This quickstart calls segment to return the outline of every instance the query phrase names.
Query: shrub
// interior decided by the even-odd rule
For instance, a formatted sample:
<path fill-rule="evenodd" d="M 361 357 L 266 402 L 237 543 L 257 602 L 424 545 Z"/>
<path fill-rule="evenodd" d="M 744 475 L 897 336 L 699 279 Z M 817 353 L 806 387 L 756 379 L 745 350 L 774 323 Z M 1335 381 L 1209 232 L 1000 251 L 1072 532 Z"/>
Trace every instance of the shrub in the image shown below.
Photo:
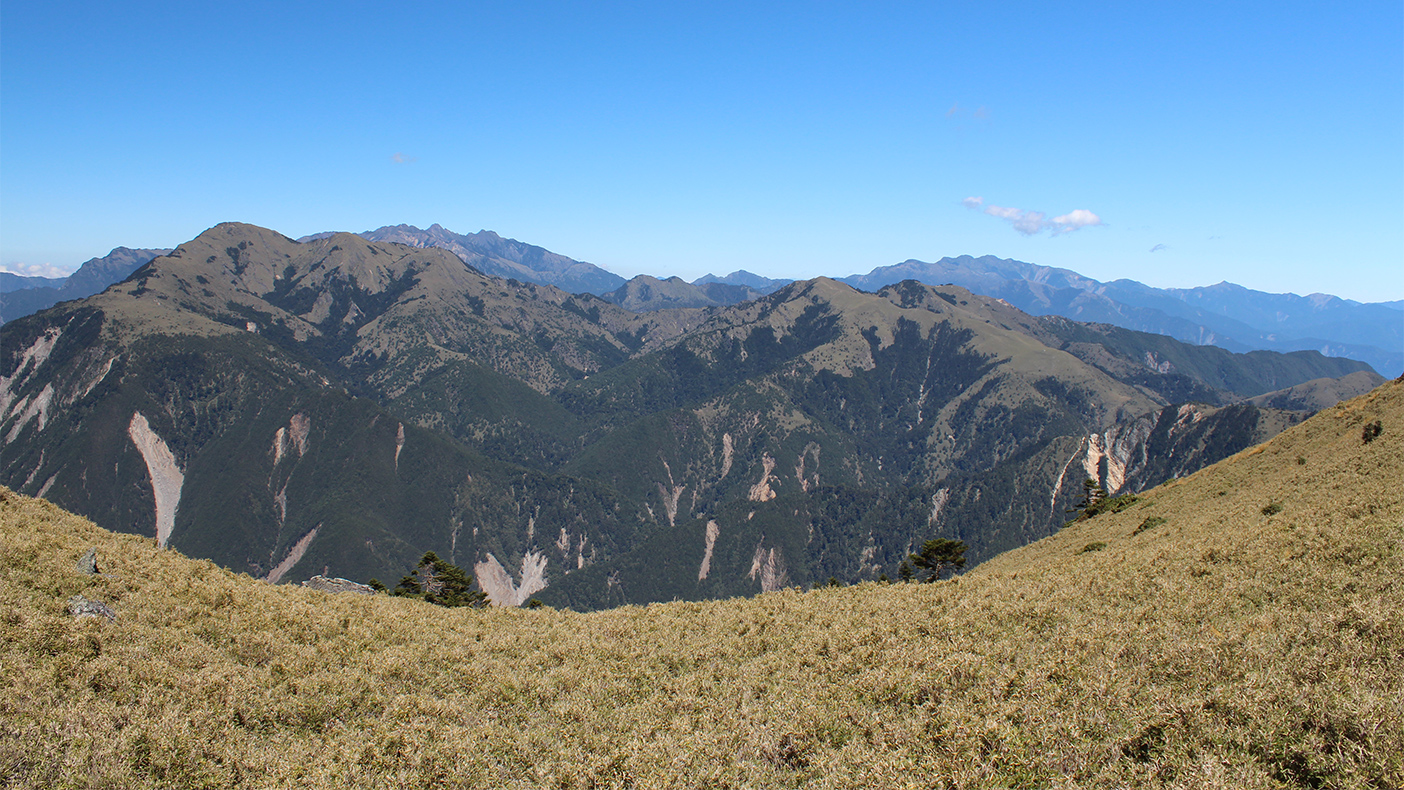
<path fill-rule="evenodd" d="M 1149 516 L 1132 532 L 1133 536 L 1149 530 L 1166 523 L 1167 518 L 1159 516 Z"/>
<path fill-rule="evenodd" d="M 1261 509 L 1261 513 L 1266 516 L 1271 516 L 1281 512 L 1284 506 L 1280 503 L 1273 502 L 1265 506 Z"/>
<path fill-rule="evenodd" d="M 1103 541 L 1095 541 L 1087 544 L 1080 549 L 1077 553 L 1082 554 L 1099 551 L 1107 547 L 1107 543 Z"/>
<path fill-rule="evenodd" d="M 1367 444 L 1371 442 L 1382 434 L 1382 421 L 1376 420 L 1365 425 L 1362 432 L 1362 439 L 1363 443 Z"/>

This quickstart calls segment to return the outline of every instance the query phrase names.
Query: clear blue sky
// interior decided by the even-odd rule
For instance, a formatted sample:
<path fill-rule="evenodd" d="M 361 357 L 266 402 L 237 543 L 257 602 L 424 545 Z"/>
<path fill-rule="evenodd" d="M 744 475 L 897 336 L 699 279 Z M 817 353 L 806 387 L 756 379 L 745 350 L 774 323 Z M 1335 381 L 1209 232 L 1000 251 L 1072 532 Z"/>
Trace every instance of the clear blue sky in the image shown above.
<path fill-rule="evenodd" d="M 1261 290 L 1332 293 L 1364 301 L 1404 299 L 1404 5 L 1395 0 L 1337 3 L 579 3 L 174 3 L 5 1 L 0 8 L 0 265 L 70 267 L 117 246 L 173 246 L 224 220 L 250 221 L 292 236 L 405 223 L 469 232 L 485 228 L 620 272 L 697 276 L 742 268 L 774 277 L 844 275 L 913 258 L 990 254 L 1073 269 L 1101 280 L 1128 277 L 1159 286 L 1207 285 L 1225 279 Z"/>

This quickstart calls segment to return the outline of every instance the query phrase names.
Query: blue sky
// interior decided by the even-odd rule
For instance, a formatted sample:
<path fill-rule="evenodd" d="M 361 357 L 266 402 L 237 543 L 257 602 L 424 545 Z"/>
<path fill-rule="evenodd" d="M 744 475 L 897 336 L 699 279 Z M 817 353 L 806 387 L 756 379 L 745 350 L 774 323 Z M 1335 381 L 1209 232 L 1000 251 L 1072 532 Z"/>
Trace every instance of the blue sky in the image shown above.
<path fill-rule="evenodd" d="M 1104 281 L 1127 276 L 1157 286 L 1189 287 L 1227 280 L 1267 291 L 1325 292 L 1365 301 L 1404 299 L 1404 5 L 1396 1 L 1343 3 L 698 3 L 694 4 L 414 3 L 48 3 L 8 0 L 0 8 L 0 267 L 73 266 L 118 246 L 174 246 L 220 221 L 249 221 L 292 236 L 404 223 L 470 232 L 485 228 L 620 272 L 694 277 L 742 268 L 773 277 L 845 275 L 914 258 L 989 254 L 1072 269 Z"/>

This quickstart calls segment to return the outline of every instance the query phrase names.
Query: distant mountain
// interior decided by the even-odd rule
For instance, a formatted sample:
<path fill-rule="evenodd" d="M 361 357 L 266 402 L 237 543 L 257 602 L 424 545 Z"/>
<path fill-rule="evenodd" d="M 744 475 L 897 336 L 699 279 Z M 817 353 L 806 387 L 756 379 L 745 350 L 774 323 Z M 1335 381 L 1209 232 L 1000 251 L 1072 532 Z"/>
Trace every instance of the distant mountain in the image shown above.
<path fill-rule="evenodd" d="M 743 270 L 737 270 L 723 277 L 718 277 L 710 273 L 693 281 L 693 285 L 702 285 L 712 283 L 745 286 L 761 294 L 769 294 L 794 281 L 790 279 L 771 279 Z"/>
<path fill-rule="evenodd" d="M 109 286 L 124 279 L 134 271 L 154 258 L 169 253 L 170 249 L 132 249 L 118 246 L 105 257 L 90 259 L 71 275 L 61 280 L 55 286 L 32 287 L 0 293 L 0 324 L 30 314 L 64 301 L 84 298 L 100 292 Z M 49 278 L 16 278 L 27 280 L 36 280 Z"/>
<path fill-rule="evenodd" d="M 671 277 L 664 280 L 640 274 L 615 291 L 602 295 L 604 299 L 634 312 L 646 312 L 665 309 L 715 307 L 735 304 L 757 298 L 764 295 L 746 286 L 719 282 L 689 284 L 678 277 Z"/>
<path fill-rule="evenodd" d="M 846 283 L 869 292 L 907 278 L 930 284 L 954 284 L 1000 299 L 1035 315 L 1060 315 L 1078 320 L 1108 323 L 1135 330 L 1167 335 L 1185 342 L 1216 345 L 1232 351 L 1269 350 L 1285 352 L 1307 350 L 1364 361 L 1390 377 L 1404 371 L 1404 317 L 1385 304 L 1364 304 L 1322 294 L 1306 296 L 1263 293 L 1227 283 L 1196 289 L 1158 289 L 1127 279 L 1104 284 L 1070 270 L 999 258 L 962 256 L 931 263 L 912 260 L 842 279 Z"/>
<path fill-rule="evenodd" d="M 456 234 L 435 223 L 426 231 L 410 225 L 400 224 L 357 234 L 371 241 L 396 243 L 414 247 L 447 249 L 481 272 L 494 276 L 541 284 L 553 285 L 567 292 L 601 294 L 615 290 L 624 284 L 625 279 L 592 264 L 577 261 L 536 246 L 501 237 L 493 231 L 484 230 L 474 234 Z M 333 233 L 319 233 L 298 240 L 307 241 L 330 237 Z"/>
<path fill-rule="evenodd" d="M 59 277 L 55 278 L 35 276 L 26 276 L 0 271 L 0 293 L 8 293 L 12 291 L 46 287 L 55 288 L 60 286 L 66 281 L 68 277 Z"/>

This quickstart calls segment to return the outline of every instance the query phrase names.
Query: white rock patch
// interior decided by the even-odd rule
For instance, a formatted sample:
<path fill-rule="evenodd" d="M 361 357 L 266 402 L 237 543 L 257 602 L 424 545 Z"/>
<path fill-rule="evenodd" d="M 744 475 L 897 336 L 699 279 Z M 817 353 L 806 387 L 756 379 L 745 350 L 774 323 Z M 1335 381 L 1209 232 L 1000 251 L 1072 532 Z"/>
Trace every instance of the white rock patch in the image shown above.
<path fill-rule="evenodd" d="M 670 526 L 675 526 L 681 497 L 687 486 L 676 485 L 669 465 L 665 459 L 663 463 L 668 476 L 668 486 L 660 482 L 656 483 Z"/>
<path fill-rule="evenodd" d="M 68 401 L 70 403 L 75 402 L 91 393 L 94 388 L 104 380 L 110 371 L 117 357 L 112 357 L 107 362 L 89 383 L 85 385 L 82 392 Z"/>
<path fill-rule="evenodd" d="M 46 384 L 43 390 L 31 401 L 26 404 L 27 399 L 23 399 L 16 406 L 17 411 L 22 410 L 6 437 L 6 443 L 12 443 L 26 425 L 37 417 L 37 427 L 39 431 L 43 430 L 47 423 L 49 407 L 54 395 L 52 384 Z"/>
<path fill-rule="evenodd" d="M 705 580 L 709 573 L 711 560 L 713 555 L 714 546 L 719 535 L 719 526 L 715 520 L 709 520 L 706 526 L 706 540 L 704 556 L 701 563 L 698 576 L 699 581 Z"/>
<path fill-rule="evenodd" d="M 936 524 L 945 505 L 949 502 L 951 496 L 949 488 L 940 488 L 932 497 L 932 509 L 927 522 L 932 525 Z"/>
<path fill-rule="evenodd" d="M 289 571 L 301 560 L 310 544 L 315 538 L 320 528 L 320 524 L 300 539 L 291 547 L 288 554 L 263 580 L 270 584 L 277 584 L 285 574 Z"/>
<path fill-rule="evenodd" d="M 547 587 L 547 581 L 545 577 L 546 558 L 542 552 L 528 552 L 523 556 L 520 584 L 516 583 L 512 576 L 492 553 L 488 553 L 485 561 L 474 564 L 474 574 L 479 585 L 488 596 L 493 605 L 503 607 L 517 607 L 529 599 L 531 595 Z"/>
<path fill-rule="evenodd" d="M 183 473 L 166 443 L 152 431 L 146 418 L 139 412 L 135 412 L 129 425 L 129 436 L 141 454 L 148 470 L 152 485 L 155 507 L 156 535 L 159 547 L 165 548 L 170 538 L 179 504 L 183 485 Z"/>
<path fill-rule="evenodd" d="M 776 546 L 766 550 L 761 542 L 757 545 L 752 565 L 747 577 L 753 580 L 759 579 L 763 592 L 772 592 L 783 588 L 787 579 L 787 571 L 783 557 Z"/>
<path fill-rule="evenodd" d="M 51 328 L 38 338 L 34 342 L 23 354 L 16 368 L 15 376 L 11 377 L 0 376 L 0 414 L 7 414 L 10 406 L 14 401 L 18 390 L 47 360 L 62 333 L 61 329 Z M 28 375 L 23 375 L 32 360 L 33 366 Z"/>
<path fill-rule="evenodd" d="M 405 432 L 403 423 L 399 423 L 395 445 L 394 466 L 396 471 L 398 471 L 398 463 L 401 452 L 405 444 Z"/>
<path fill-rule="evenodd" d="M 311 424 L 310 418 L 304 413 L 295 414 L 290 420 L 289 431 L 300 459 L 306 453 Z"/>
<path fill-rule="evenodd" d="M 760 481 L 751 487 L 748 494 L 748 500 L 756 502 L 763 502 L 776 498 L 777 494 L 772 489 L 770 483 L 773 478 L 771 474 L 776 465 L 775 459 L 767 453 L 762 457 L 763 472 Z"/>

